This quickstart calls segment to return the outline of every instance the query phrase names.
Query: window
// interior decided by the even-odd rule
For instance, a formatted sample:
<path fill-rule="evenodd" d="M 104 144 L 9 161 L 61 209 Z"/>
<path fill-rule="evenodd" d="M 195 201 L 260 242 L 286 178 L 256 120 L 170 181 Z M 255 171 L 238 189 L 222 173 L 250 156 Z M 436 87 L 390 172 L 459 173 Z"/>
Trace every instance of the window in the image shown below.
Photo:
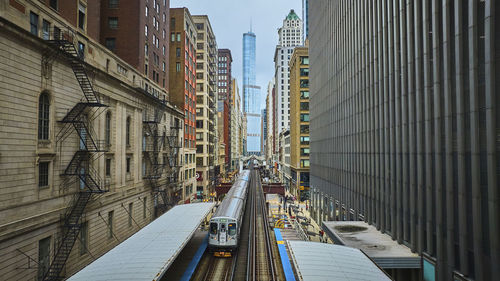
<path fill-rule="evenodd" d="M 44 20 L 42 22 L 42 38 L 45 40 L 49 40 L 50 38 L 50 23 L 48 21 Z"/>
<path fill-rule="evenodd" d="M 203 48 L 203 43 L 197 43 L 197 48 L 198 50 L 202 50 Z"/>
<path fill-rule="evenodd" d="M 105 175 L 108 177 L 112 176 L 111 175 L 111 158 L 107 158 L 105 162 Z"/>
<path fill-rule="evenodd" d="M 218 224 L 213 222 L 211 223 L 210 224 L 210 234 L 212 235 L 216 235 L 217 233 L 218 228 Z"/>
<path fill-rule="evenodd" d="M 53 31 L 54 29 L 53 37 L 56 38 L 60 38 L 61 32 L 59 28 L 55 26 L 54 25 Z"/>
<path fill-rule="evenodd" d="M 180 62 L 177 62 L 176 65 L 176 72 L 180 72 L 181 70 L 181 66 Z"/>
<path fill-rule="evenodd" d="M 49 6 L 55 10 L 58 10 L 58 0 L 50 0 L 49 2 Z"/>
<path fill-rule="evenodd" d="M 146 218 L 147 202 L 147 197 L 144 197 L 143 202 L 143 216 L 144 220 Z"/>
<path fill-rule="evenodd" d="M 309 74 L 309 68 L 300 68 L 300 76 L 308 76 Z"/>
<path fill-rule="evenodd" d="M 177 33 L 177 42 L 180 42 L 181 40 L 181 34 L 179 33 Z"/>
<path fill-rule="evenodd" d="M 108 20 L 108 27 L 111 29 L 117 29 L 118 27 L 118 18 L 116 17 L 109 17 Z"/>
<path fill-rule="evenodd" d="M 301 95 L 300 98 L 303 99 L 309 99 L 309 91 L 300 91 Z"/>
<path fill-rule="evenodd" d="M 131 158 L 129 155 L 126 159 L 126 173 L 130 173 L 131 167 Z"/>
<path fill-rule="evenodd" d="M 47 271 L 49 269 L 50 263 L 50 248 L 51 236 L 48 237 L 40 240 L 39 239 L 38 252 L 38 280 L 43 280 L 44 275 Z"/>
<path fill-rule="evenodd" d="M 309 57 L 300 57 L 301 63 L 303 65 L 309 65 Z"/>
<path fill-rule="evenodd" d="M 149 26 L 145 25 L 145 36 L 148 37 L 148 27 Z"/>
<path fill-rule="evenodd" d="M 198 30 L 203 30 L 204 28 L 204 24 L 202 23 L 198 23 L 197 22 L 196 27 Z"/>
<path fill-rule="evenodd" d="M 39 162 L 38 167 L 39 165 L 39 185 L 38 183 L 39 188 L 48 187 L 49 185 L 49 166 L 50 162 Z"/>
<path fill-rule="evenodd" d="M 177 48 L 176 50 L 175 48 L 175 56 L 179 58 L 181 57 L 181 48 Z"/>
<path fill-rule="evenodd" d="M 309 156 L 310 152 L 310 148 L 301 148 L 301 156 Z"/>
<path fill-rule="evenodd" d="M 309 125 L 300 125 L 300 133 L 303 134 L 309 134 Z"/>
<path fill-rule="evenodd" d="M 166 64 L 164 61 L 162 64 L 162 69 L 164 73 L 166 69 Z"/>
<path fill-rule="evenodd" d="M 197 145 L 196 148 L 197 148 L 196 152 L 200 154 L 203 154 L 203 145 Z"/>
<path fill-rule="evenodd" d="M 300 105 L 300 110 L 309 110 L 309 102 L 301 102 Z"/>
<path fill-rule="evenodd" d="M 162 50 L 163 55 L 167 54 L 166 53 L 166 47 L 164 46 L 163 45 Z"/>
<path fill-rule="evenodd" d="M 175 29 L 175 26 L 176 22 L 175 18 L 171 18 L 171 29 Z"/>
<path fill-rule="evenodd" d="M 228 235 L 232 236 L 236 235 L 236 223 L 229 223 L 228 226 Z"/>
<path fill-rule="evenodd" d="M 38 129 L 38 139 L 41 140 L 48 140 L 49 138 L 49 118 L 50 104 L 49 97 L 48 93 L 45 93 L 45 92 L 40 95 L 39 100 L 39 108 Z"/>
<path fill-rule="evenodd" d="M 110 211 L 109 213 L 108 211 L 108 226 L 109 230 L 108 234 L 108 238 L 112 238 L 113 236 L 113 219 L 114 211 Z"/>
<path fill-rule="evenodd" d="M 106 48 L 107 48 L 112 51 L 114 51 L 116 46 L 116 39 L 114 38 L 106 38 L 105 40 L 105 44 Z"/>
<path fill-rule="evenodd" d="M 85 44 L 79 41 L 78 44 L 78 53 L 80 57 L 80 58 L 84 59 L 85 55 Z"/>
<path fill-rule="evenodd" d="M 310 164 L 309 160 L 300 160 L 300 164 L 301 168 L 307 168 L 311 165 Z"/>
<path fill-rule="evenodd" d="M 79 4 L 78 19 L 78 27 L 83 30 L 85 30 L 86 14 L 86 6 L 84 5 L 80 2 Z"/>
<path fill-rule="evenodd" d="M 199 128 L 197 129 L 203 128 L 203 120 L 197 120 L 196 123 L 196 128 Z"/>
<path fill-rule="evenodd" d="M 171 33 L 171 41 L 174 42 L 175 42 L 175 33 Z"/>
<path fill-rule="evenodd" d="M 87 253 L 88 243 L 88 222 L 84 222 L 81 224 L 80 233 L 80 255 L 83 255 Z"/>
<path fill-rule="evenodd" d="M 303 145 L 308 145 L 310 140 L 309 137 L 310 136 L 301 136 L 300 139 L 300 144 Z"/>
<path fill-rule="evenodd" d="M 166 32 L 164 28 L 162 31 L 162 37 L 164 40 L 166 36 Z"/>
<path fill-rule="evenodd" d="M 303 88 L 308 88 L 309 86 L 309 79 L 301 79 L 300 82 L 300 87 Z"/>
<path fill-rule="evenodd" d="M 38 36 L 38 24 L 39 16 L 36 14 L 32 12 L 30 12 L 30 32 L 35 35 Z"/>
<path fill-rule="evenodd" d="M 145 16 L 148 17 L 149 11 L 149 10 L 148 6 L 145 6 Z"/>
<path fill-rule="evenodd" d="M 109 111 L 106 113 L 105 120 L 105 141 L 107 145 L 110 145 L 111 143 L 111 114 Z"/>
<path fill-rule="evenodd" d="M 108 8 L 113 8 L 111 9 L 118 8 L 119 2 L 119 0 L 108 0 Z"/>
<path fill-rule="evenodd" d="M 128 148 L 130 145 L 130 132 L 131 122 L 131 118 L 129 117 L 127 117 L 126 122 L 126 144 Z"/>
<path fill-rule="evenodd" d="M 309 114 L 300 114 L 300 121 L 303 122 L 309 122 Z"/>
<path fill-rule="evenodd" d="M 129 213 L 128 221 L 128 225 L 129 227 L 132 226 L 132 222 L 133 208 L 133 203 L 129 203 L 128 213 Z"/>

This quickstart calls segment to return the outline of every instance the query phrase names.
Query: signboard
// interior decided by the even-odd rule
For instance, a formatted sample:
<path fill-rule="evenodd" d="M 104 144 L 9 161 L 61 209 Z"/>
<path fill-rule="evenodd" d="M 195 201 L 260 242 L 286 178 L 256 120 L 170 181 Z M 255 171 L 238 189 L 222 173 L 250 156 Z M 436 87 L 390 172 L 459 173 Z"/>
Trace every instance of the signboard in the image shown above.
<path fill-rule="evenodd" d="M 198 181 L 202 181 L 203 179 L 203 172 L 196 172 L 196 180 Z"/>

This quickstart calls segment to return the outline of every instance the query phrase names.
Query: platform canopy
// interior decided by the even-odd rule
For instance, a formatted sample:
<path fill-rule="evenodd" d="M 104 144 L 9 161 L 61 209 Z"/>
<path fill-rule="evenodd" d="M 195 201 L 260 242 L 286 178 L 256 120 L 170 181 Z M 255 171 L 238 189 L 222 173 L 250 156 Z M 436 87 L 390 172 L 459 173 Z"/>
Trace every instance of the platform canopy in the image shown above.
<path fill-rule="evenodd" d="M 196 230 L 214 206 L 214 203 L 194 203 L 176 206 L 161 216 L 127 239 L 68 279 L 71 281 L 94 281 L 127 280 L 146 281 L 159 280 L 174 261 L 178 255 L 191 238 Z"/>
<path fill-rule="evenodd" d="M 299 280 L 308 281 L 389 281 L 393 280 L 360 250 L 344 246 L 316 242 L 298 241 L 289 240 L 287 241 L 290 252 Z"/>

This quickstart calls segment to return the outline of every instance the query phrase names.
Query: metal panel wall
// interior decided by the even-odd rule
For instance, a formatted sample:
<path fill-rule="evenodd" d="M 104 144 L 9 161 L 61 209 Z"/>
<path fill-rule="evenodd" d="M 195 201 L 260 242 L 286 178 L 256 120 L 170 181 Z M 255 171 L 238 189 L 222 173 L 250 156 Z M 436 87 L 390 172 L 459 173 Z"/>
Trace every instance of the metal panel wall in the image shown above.
<path fill-rule="evenodd" d="M 499 64 L 500 60 L 499 0 L 318 0 L 310 2 L 310 77 L 311 85 L 310 108 L 312 212 L 317 219 L 355 220 L 363 219 L 417 252 L 427 254 L 436 259 L 438 280 L 450 280 L 455 272 L 476 280 L 491 280 L 500 275 L 500 204 L 498 179 L 500 172 Z"/>

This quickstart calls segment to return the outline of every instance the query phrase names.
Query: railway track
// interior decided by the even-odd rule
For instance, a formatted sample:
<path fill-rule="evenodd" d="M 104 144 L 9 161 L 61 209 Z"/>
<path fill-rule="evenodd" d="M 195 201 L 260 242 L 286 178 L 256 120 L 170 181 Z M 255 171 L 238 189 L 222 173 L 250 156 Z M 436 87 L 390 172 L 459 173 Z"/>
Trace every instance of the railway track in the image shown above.
<path fill-rule="evenodd" d="M 232 280 L 233 270 L 233 262 L 234 258 L 221 258 L 211 257 L 211 261 L 209 264 L 208 269 L 203 279 L 205 281 L 214 281 L 219 280 L 224 281 L 228 281 Z"/>
<path fill-rule="evenodd" d="M 269 234 L 269 230 L 265 200 L 258 172 L 254 170 L 251 175 L 250 202 L 250 222 L 248 247 L 247 272 L 246 281 L 276 281 L 276 270 L 272 250 L 272 246 Z"/>
<path fill-rule="evenodd" d="M 216 280 L 223 280 L 227 281 L 232 280 L 238 281 L 242 280 L 251 281 L 277 281 L 277 275 L 273 256 L 272 245 L 269 234 L 269 228 L 265 200 L 258 171 L 252 170 L 250 178 L 250 185 L 242 227 L 240 233 L 240 240 L 237 252 L 230 258 L 218 258 L 213 256 L 207 252 L 200 262 L 198 269 L 191 280 L 199 281 Z"/>

